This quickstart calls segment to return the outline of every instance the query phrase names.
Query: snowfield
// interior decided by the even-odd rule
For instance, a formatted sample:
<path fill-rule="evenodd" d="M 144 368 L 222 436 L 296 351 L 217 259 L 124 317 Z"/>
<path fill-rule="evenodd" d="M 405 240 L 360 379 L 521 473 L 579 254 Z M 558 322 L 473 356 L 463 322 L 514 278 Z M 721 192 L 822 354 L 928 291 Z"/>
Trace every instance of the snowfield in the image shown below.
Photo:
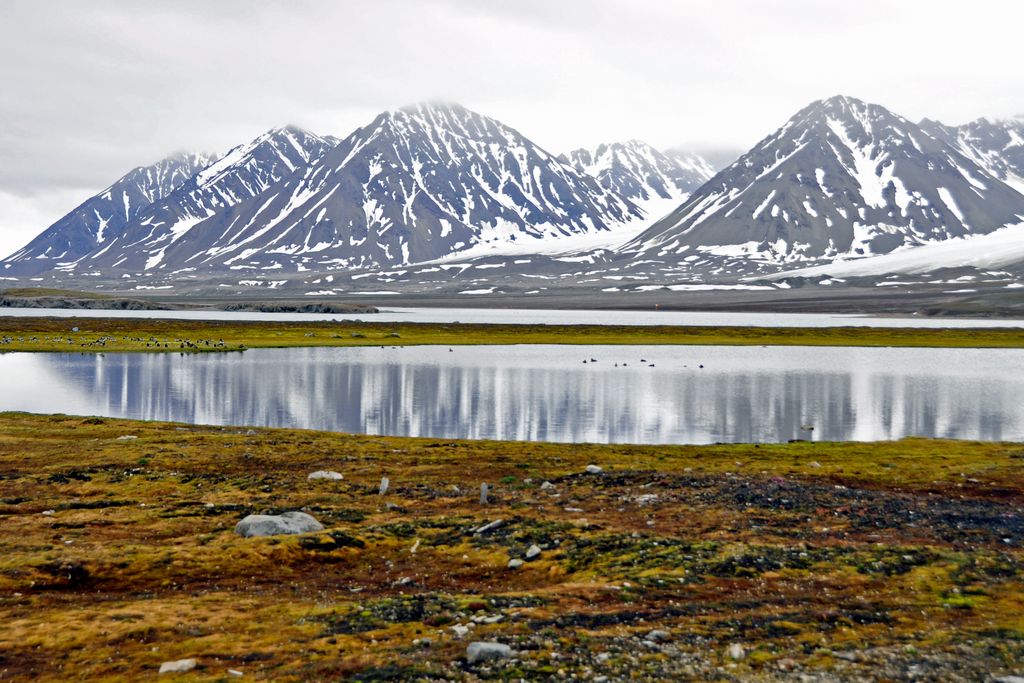
<path fill-rule="evenodd" d="M 916 274 L 928 272 L 947 267 L 971 266 L 980 269 L 997 268 L 1024 261 L 1024 222 L 982 235 L 974 235 L 913 247 L 907 247 L 891 253 L 862 259 L 837 261 L 830 264 L 778 273 L 763 279 L 779 279 L 789 277 L 812 277 L 823 276 L 842 277 L 873 276 L 900 273 Z"/>

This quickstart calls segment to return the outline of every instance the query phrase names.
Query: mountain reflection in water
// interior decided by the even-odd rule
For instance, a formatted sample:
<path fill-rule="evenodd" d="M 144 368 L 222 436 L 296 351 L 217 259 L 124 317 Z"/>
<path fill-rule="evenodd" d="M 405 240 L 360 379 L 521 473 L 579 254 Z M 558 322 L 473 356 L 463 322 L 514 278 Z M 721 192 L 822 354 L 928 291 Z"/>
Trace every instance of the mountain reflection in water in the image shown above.
<path fill-rule="evenodd" d="M 584 442 L 648 443 L 771 442 L 800 438 L 819 440 L 879 440 L 911 435 L 986 440 L 1024 440 L 1024 350 L 768 347 L 482 346 L 458 347 L 260 349 L 238 354 L 0 354 L 0 409 L 87 414 L 211 424 L 277 426 L 390 435 Z"/>

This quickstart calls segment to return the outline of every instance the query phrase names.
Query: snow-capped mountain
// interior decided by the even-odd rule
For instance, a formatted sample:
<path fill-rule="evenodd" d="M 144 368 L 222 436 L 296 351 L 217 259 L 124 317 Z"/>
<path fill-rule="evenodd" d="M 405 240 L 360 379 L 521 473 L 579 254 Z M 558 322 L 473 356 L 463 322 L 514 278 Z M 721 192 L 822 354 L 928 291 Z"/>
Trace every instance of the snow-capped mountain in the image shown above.
<path fill-rule="evenodd" d="M 1024 119 L 990 121 L 984 117 L 959 126 L 947 126 L 935 121 L 928 120 L 922 121 L 921 125 L 926 131 L 950 144 L 994 175 L 1019 191 L 1024 192 Z"/>
<path fill-rule="evenodd" d="M 170 193 L 140 211 L 137 216 L 106 244 L 80 260 L 75 267 L 89 269 L 116 267 L 132 270 L 151 268 L 159 263 L 165 250 L 198 223 L 245 200 L 258 196 L 272 185 L 319 158 L 340 141 L 330 137 L 322 137 L 296 127 L 271 129 L 251 141 L 233 148 L 218 160 L 198 172 Z"/>
<path fill-rule="evenodd" d="M 905 245 L 920 244 L 975 233 L 987 233 L 1024 219 L 1024 197 L 955 148 L 885 108 L 842 96 L 812 103 L 693 194 L 684 204 L 624 247 L 633 259 L 640 255 L 678 261 L 710 254 L 778 264 L 789 262 L 884 253 Z"/>
<path fill-rule="evenodd" d="M 167 196 L 196 173 L 216 159 L 215 155 L 196 153 L 183 153 L 168 157 L 149 166 L 135 168 L 101 192 L 85 201 L 36 237 L 29 244 L 0 263 L 0 271 L 13 275 L 31 275 L 49 270 L 59 263 L 74 261 L 104 245 L 117 236 L 151 204 Z"/>
<path fill-rule="evenodd" d="M 157 268 L 169 270 L 190 267 L 204 269 L 306 269 L 361 268 L 404 264 L 435 259 L 474 248 L 505 247 L 566 236 L 605 232 L 644 215 L 639 207 L 566 164 L 504 124 L 456 105 L 422 104 L 383 113 L 314 162 L 256 196 L 195 225 L 167 248 Z"/>
<path fill-rule="evenodd" d="M 697 155 L 677 152 L 670 156 L 637 139 L 624 142 L 603 144 L 592 150 L 578 149 L 568 153 L 565 158 L 578 171 L 595 177 L 603 188 L 616 192 L 638 204 L 644 205 L 653 200 L 675 200 L 680 201 L 714 175 L 714 169 L 703 159 Z"/>

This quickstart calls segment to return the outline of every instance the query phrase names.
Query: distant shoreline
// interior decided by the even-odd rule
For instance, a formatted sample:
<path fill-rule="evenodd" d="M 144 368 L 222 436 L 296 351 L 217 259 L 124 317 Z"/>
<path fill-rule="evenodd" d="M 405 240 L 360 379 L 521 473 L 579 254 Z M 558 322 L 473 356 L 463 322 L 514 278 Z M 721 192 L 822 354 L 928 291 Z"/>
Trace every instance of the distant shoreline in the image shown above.
<path fill-rule="evenodd" d="M 1024 348 L 1024 328 L 751 327 L 719 326 L 655 326 L 411 323 L 352 321 L 285 322 L 281 321 L 208 321 L 173 319 L 70 317 L 0 317 L 0 351 L 47 352 L 217 352 L 262 348 L 441 345 L 447 346 L 545 344 L 568 345 L 706 345 L 973 348 Z"/>
<path fill-rule="evenodd" d="M 359 303 L 349 303 L 268 301 L 260 302 L 230 302 L 206 305 L 154 301 L 143 299 L 103 295 L 83 292 L 70 292 L 66 294 L 51 293 L 41 289 L 39 294 L 34 294 L 29 290 L 23 295 L 12 295 L 6 292 L 0 292 L 0 308 L 78 309 L 87 310 L 122 310 L 129 311 L 152 310 L 210 310 L 248 312 L 351 314 L 373 314 L 380 311 L 375 306 Z"/>

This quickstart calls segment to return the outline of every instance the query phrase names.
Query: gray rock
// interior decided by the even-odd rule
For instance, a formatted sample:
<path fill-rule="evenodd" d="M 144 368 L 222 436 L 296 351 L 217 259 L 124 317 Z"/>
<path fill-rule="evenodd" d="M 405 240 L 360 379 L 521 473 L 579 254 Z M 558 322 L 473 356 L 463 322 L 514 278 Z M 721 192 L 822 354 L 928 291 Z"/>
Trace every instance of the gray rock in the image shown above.
<path fill-rule="evenodd" d="M 389 478 L 385 476 L 386 477 L 382 477 L 379 489 L 379 495 L 384 496 L 388 491 L 390 483 Z"/>
<path fill-rule="evenodd" d="M 508 563 L 508 568 L 513 569 L 517 569 L 525 564 L 524 560 L 517 558 L 512 558 Z"/>
<path fill-rule="evenodd" d="M 651 641 L 656 643 L 669 641 L 671 639 L 671 635 L 665 630 L 656 629 L 651 631 L 647 635 L 647 639 Z"/>
<path fill-rule="evenodd" d="M 1005 675 L 993 679 L 994 683 L 1024 683 L 1024 676 L 1012 675 Z"/>
<path fill-rule="evenodd" d="M 480 662 L 510 658 L 513 654 L 511 647 L 507 645 L 495 642 L 478 642 L 469 643 L 466 656 L 468 664 L 475 664 Z"/>
<path fill-rule="evenodd" d="M 244 537 L 255 537 L 288 534 L 300 534 L 321 531 L 325 528 L 314 518 L 306 513 L 295 511 L 291 511 L 278 515 L 250 515 L 239 521 L 234 532 Z"/>
<path fill-rule="evenodd" d="M 482 483 L 480 490 L 480 504 L 484 505 L 488 503 L 488 496 L 489 488 L 487 483 Z"/>
<path fill-rule="evenodd" d="M 541 491 L 542 490 L 550 490 L 555 488 L 554 484 L 548 481 L 544 481 L 540 486 Z"/>
<path fill-rule="evenodd" d="M 587 474 L 599 474 L 603 472 L 603 468 L 599 466 L 592 464 L 587 466 L 585 470 Z"/>
<path fill-rule="evenodd" d="M 163 662 L 160 666 L 159 670 L 159 674 L 170 673 L 182 673 L 190 671 L 196 668 L 197 664 L 197 660 L 192 658 L 179 660 Z"/>
<path fill-rule="evenodd" d="M 334 481 L 343 479 L 343 475 L 335 471 L 321 470 L 310 473 L 307 477 L 308 480 L 330 480 Z"/>
<path fill-rule="evenodd" d="M 525 559 L 529 561 L 535 559 L 541 555 L 542 549 L 538 545 L 534 544 L 529 547 L 525 554 Z"/>

